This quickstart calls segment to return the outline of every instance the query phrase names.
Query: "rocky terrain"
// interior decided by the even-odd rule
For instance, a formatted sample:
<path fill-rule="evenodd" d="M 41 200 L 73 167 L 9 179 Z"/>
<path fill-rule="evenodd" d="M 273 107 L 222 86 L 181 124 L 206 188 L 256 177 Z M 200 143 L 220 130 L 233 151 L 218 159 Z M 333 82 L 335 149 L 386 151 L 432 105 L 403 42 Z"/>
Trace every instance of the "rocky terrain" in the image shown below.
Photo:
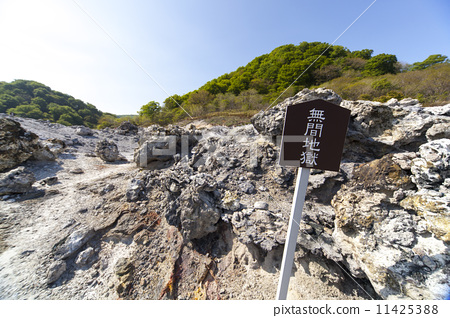
<path fill-rule="evenodd" d="M 195 122 L 183 127 L 176 126 L 139 128 L 126 123 L 117 129 L 94 130 L 84 127 L 68 127 L 43 121 L 0 116 L 0 299 L 274 299 L 293 194 L 296 170 L 278 166 L 278 153 L 286 105 L 321 98 L 352 110 L 340 172 L 312 170 L 298 240 L 288 299 L 442 299 L 448 297 L 450 290 L 450 167 L 450 105 L 424 108 L 414 99 L 392 100 L 385 103 L 343 100 L 331 90 L 306 90 L 272 108 L 254 115 L 251 125 L 230 128 Z"/>

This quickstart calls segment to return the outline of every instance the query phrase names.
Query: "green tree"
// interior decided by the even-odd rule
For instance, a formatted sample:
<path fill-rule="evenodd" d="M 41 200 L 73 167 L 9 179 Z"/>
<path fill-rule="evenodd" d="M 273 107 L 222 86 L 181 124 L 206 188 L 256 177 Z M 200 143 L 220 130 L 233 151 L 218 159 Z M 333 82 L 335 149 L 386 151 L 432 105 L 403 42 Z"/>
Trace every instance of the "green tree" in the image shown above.
<path fill-rule="evenodd" d="M 377 76 L 386 74 L 390 73 L 394 74 L 397 72 L 396 67 L 397 59 L 395 55 L 387 54 L 380 54 L 373 57 L 369 60 L 367 62 L 362 73 L 365 76 Z"/>
<path fill-rule="evenodd" d="M 358 51 L 353 51 L 351 54 L 352 57 L 361 58 L 365 60 L 367 60 L 371 59 L 373 52 L 373 50 L 365 49 Z"/>
<path fill-rule="evenodd" d="M 439 54 L 433 54 L 435 55 L 430 55 L 428 58 L 421 62 L 417 62 L 412 65 L 410 69 L 412 71 L 425 69 L 431 66 L 442 63 L 448 63 L 449 61 L 447 56 Z"/>
<path fill-rule="evenodd" d="M 186 98 L 183 97 L 176 94 L 169 97 L 164 100 L 164 108 L 167 112 L 167 110 L 178 109 L 186 99 Z"/>
<path fill-rule="evenodd" d="M 20 103 L 20 102 L 16 97 L 12 96 L 9 94 L 4 94 L 0 95 L 0 104 L 4 105 L 6 108 L 10 108 L 18 106 Z"/>
<path fill-rule="evenodd" d="M 83 119 L 78 114 L 74 112 L 69 112 L 71 113 L 63 113 L 59 118 L 57 122 L 66 125 L 82 125 L 83 123 Z"/>
<path fill-rule="evenodd" d="M 32 105 L 34 104 L 28 105 L 20 105 L 14 108 L 9 109 L 9 112 L 12 112 L 17 115 L 23 117 L 32 118 L 36 119 L 43 118 L 43 113 L 37 105 Z"/>
<path fill-rule="evenodd" d="M 137 113 L 141 116 L 144 116 L 149 118 L 153 118 L 158 114 L 160 113 L 161 109 L 161 107 L 159 103 L 154 101 L 150 101 L 150 102 L 142 106 L 139 112 Z"/>
<path fill-rule="evenodd" d="M 48 104 L 44 98 L 40 97 L 34 97 L 33 99 L 32 97 L 31 103 L 39 106 L 39 107 L 42 112 L 47 112 L 48 110 Z"/>
<path fill-rule="evenodd" d="M 262 96 L 258 94 L 258 92 L 254 89 L 250 89 L 240 93 L 236 100 L 242 110 L 246 111 L 248 110 L 261 109 L 262 101 Z"/>
<path fill-rule="evenodd" d="M 186 106 L 187 110 L 191 115 L 196 116 L 203 115 L 207 112 L 207 108 L 208 104 L 212 102 L 214 98 L 214 96 L 207 91 L 202 89 L 195 91 L 190 94 L 189 97 L 184 105 Z"/>

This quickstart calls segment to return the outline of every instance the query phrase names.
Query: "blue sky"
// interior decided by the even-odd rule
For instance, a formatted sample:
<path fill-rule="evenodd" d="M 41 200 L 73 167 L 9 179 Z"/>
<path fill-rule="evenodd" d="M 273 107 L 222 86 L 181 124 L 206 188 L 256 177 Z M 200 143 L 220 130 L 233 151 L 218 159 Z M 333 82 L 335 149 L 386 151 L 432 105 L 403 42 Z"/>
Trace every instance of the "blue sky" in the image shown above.
<path fill-rule="evenodd" d="M 152 100 L 162 103 L 169 93 L 181 95 L 198 88 L 208 81 L 248 63 L 255 57 L 269 52 L 280 45 L 314 41 L 331 43 L 375 0 L 271 0 L 250 1 L 240 0 L 217 1 L 195 0 L 39 0 L 0 0 L 0 81 L 19 79 L 35 80 L 96 106 L 103 111 L 119 114 L 136 114 L 142 105 Z M 399 61 L 411 63 L 423 60 L 432 54 L 450 55 L 450 0 L 378 0 L 335 43 L 351 50 L 374 49 L 374 55 L 382 53 L 395 54 Z M 157 81 L 166 91 L 162 90 L 147 74 Z"/>

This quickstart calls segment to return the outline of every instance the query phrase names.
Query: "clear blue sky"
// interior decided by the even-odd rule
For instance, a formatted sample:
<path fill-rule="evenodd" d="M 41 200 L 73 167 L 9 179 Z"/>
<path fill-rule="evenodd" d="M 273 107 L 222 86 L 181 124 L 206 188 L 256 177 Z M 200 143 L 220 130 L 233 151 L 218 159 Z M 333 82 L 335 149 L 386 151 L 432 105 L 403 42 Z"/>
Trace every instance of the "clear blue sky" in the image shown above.
<path fill-rule="evenodd" d="M 162 103 L 167 95 L 116 44 L 116 42 L 171 95 L 181 95 L 197 88 L 212 79 L 246 64 L 255 57 L 269 52 L 280 45 L 314 41 L 332 43 L 374 0 L 258 0 L 229 0 L 225 1 L 199 0 L 75 0 L 0 0 L 0 81 L 19 79 L 35 80 L 96 106 L 101 110 L 118 114 L 134 114 L 151 99 Z M 377 0 L 369 10 L 335 43 L 351 50 L 374 49 L 374 55 L 382 53 L 395 54 L 399 61 L 411 63 L 423 60 L 432 54 L 450 55 L 450 0 Z M 92 18 L 98 22 L 114 40 L 108 37 Z"/>

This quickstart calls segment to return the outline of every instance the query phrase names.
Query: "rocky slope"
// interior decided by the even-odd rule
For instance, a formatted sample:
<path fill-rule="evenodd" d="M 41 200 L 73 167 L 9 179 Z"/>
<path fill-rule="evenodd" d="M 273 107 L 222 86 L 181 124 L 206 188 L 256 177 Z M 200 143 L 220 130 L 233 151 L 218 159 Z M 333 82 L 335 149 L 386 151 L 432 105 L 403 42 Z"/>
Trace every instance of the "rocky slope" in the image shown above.
<path fill-rule="evenodd" d="M 423 109 L 417 100 L 389 101 L 385 104 L 363 101 L 344 101 L 332 91 L 320 89 L 314 91 L 305 90 L 265 112 L 261 112 L 252 119 L 252 125 L 231 128 L 194 123 L 184 127 L 173 126 L 140 128 L 125 126 L 117 131 L 98 131 L 77 127 L 67 127 L 34 120 L 17 119 L 24 131 L 9 119 L 3 118 L 1 123 L 16 136 L 0 139 L 0 162 L 10 162 L 0 177 L 1 198 L 0 205 L 0 298 L 82 299 L 274 299 L 294 187 L 296 169 L 277 166 L 278 148 L 286 106 L 300 101 L 321 98 L 350 109 L 352 113 L 340 172 L 312 171 L 305 204 L 288 299 L 443 299 L 449 294 L 450 173 L 449 140 L 450 105 Z M 32 154 L 43 149 L 51 154 L 39 158 Z"/>

